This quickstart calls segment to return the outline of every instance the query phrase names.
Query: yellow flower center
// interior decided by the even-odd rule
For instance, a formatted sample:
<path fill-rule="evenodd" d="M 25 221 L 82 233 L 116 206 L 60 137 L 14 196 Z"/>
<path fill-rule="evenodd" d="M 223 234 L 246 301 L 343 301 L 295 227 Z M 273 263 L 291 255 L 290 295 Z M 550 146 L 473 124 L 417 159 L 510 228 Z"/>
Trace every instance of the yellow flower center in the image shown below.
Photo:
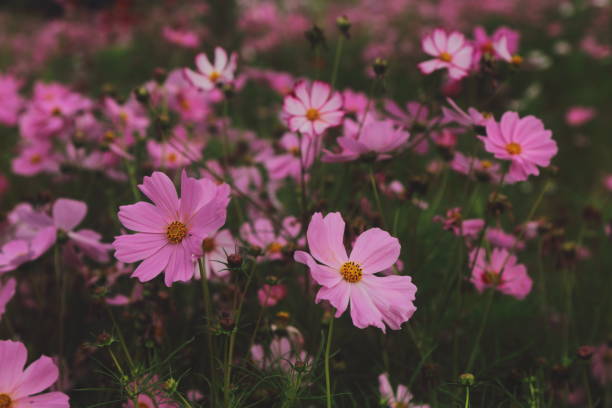
<path fill-rule="evenodd" d="M 270 253 L 279 253 L 283 249 L 283 245 L 277 242 L 272 242 L 272 243 L 268 245 L 267 250 Z"/>
<path fill-rule="evenodd" d="M 10 397 L 6 394 L 0 394 L 0 408 L 11 408 L 12 406 L 12 401 Z"/>
<path fill-rule="evenodd" d="M 293 147 L 289 149 L 289 151 L 293 156 L 298 157 L 300 156 L 300 151 L 299 147 Z"/>
<path fill-rule="evenodd" d="M 120 121 L 122 125 L 126 125 L 128 120 L 128 115 L 125 111 L 121 111 L 123 112 L 120 112 L 118 116 L 119 116 Z"/>
<path fill-rule="evenodd" d="M 221 77 L 221 74 L 219 73 L 220 72 L 214 71 L 210 73 L 209 76 L 210 81 L 215 82 Z"/>
<path fill-rule="evenodd" d="M 392 408 L 409 408 L 409 405 L 407 403 L 401 402 L 395 402 L 394 404 L 393 402 Z"/>
<path fill-rule="evenodd" d="M 108 130 L 104 133 L 103 137 L 106 142 L 111 143 L 116 139 L 116 134 L 112 130 Z"/>
<path fill-rule="evenodd" d="M 61 110 L 57 107 L 54 107 L 51 113 L 52 113 L 53 116 L 61 116 L 62 114 Z"/>
<path fill-rule="evenodd" d="M 521 65 L 523 61 L 523 58 L 519 55 L 514 55 L 513 57 L 512 55 L 511 63 L 515 65 Z"/>
<path fill-rule="evenodd" d="M 181 222 L 175 221 L 168 225 L 166 233 L 167 238 L 170 243 L 177 244 L 183 240 L 187 234 L 187 226 Z"/>
<path fill-rule="evenodd" d="M 190 111 L 191 107 L 189 101 L 184 97 L 179 97 L 179 100 L 178 100 L 180 108 L 184 111 Z"/>
<path fill-rule="evenodd" d="M 40 154 L 36 153 L 30 157 L 30 163 L 33 164 L 39 164 L 42 160 L 42 158 Z M 0 407 L 1 408 L 1 405 Z"/>
<path fill-rule="evenodd" d="M 175 152 L 171 152 L 166 155 L 166 157 L 168 162 L 173 163 L 177 161 L 178 157 L 176 153 Z"/>
<path fill-rule="evenodd" d="M 439 59 L 445 62 L 451 62 L 452 60 L 452 55 L 447 52 L 443 52 L 439 55 Z"/>
<path fill-rule="evenodd" d="M 306 114 L 306 118 L 310 121 L 314 121 L 318 119 L 319 119 L 320 115 L 318 110 L 313 108 L 311 108 L 307 110 Z"/>
<path fill-rule="evenodd" d="M 521 147 L 518 143 L 512 142 L 506 145 L 506 150 L 509 154 L 513 155 L 517 155 L 521 153 L 522 152 L 522 148 Z"/>
<path fill-rule="evenodd" d="M 481 113 L 483 117 L 483 118 L 488 119 L 493 118 L 493 114 L 490 112 L 481 112 Z"/>
<path fill-rule="evenodd" d="M 488 169 L 492 167 L 493 165 L 493 163 L 491 161 L 487 160 L 482 160 L 481 163 L 482 168 L 484 169 Z"/>
<path fill-rule="evenodd" d="M 357 283 L 362 279 L 363 271 L 360 265 L 352 261 L 350 261 L 343 264 L 340 269 L 340 273 L 345 281 L 352 283 Z"/>
<path fill-rule="evenodd" d="M 482 277 L 483 282 L 488 285 L 496 286 L 500 284 L 501 282 L 501 278 L 498 272 L 491 270 L 487 271 L 486 271 Z"/>
<path fill-rule="evenodd" d="M 213 251 L 215 249 L 216 245 L 214 239 L 215 238 L 205 238 L 202 243 L 202 248 L 205 253 L 209 253 Z"/>

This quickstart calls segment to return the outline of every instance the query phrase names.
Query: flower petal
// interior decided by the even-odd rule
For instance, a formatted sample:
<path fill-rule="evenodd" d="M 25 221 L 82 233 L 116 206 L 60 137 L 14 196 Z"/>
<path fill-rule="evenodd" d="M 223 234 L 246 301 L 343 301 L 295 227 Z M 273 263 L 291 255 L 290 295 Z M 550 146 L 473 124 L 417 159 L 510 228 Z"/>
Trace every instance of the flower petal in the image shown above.
<path fill-rule="evenodd" d="M 87 206 L 85 202 L 69 199 L 59 198 L 61 199 L 56 200 L 52 208 L 52 212 L 54 223 L 57 227 L 65 231 L 70 231 L 80 223 L 84 218 L 87 212 Z"/>
<path fill-rule="evenodd" d="M 399 257 L 401 249 L 401 246 L 397 238 L 392 237 L 389 233 L 378 228 L 372 228 L 362 233 L 356 240 L 350 256 L 350 260 L 359 263 L 363 269 L 365 273 L 371 274 L 385 270 L 393 266 Z"/>

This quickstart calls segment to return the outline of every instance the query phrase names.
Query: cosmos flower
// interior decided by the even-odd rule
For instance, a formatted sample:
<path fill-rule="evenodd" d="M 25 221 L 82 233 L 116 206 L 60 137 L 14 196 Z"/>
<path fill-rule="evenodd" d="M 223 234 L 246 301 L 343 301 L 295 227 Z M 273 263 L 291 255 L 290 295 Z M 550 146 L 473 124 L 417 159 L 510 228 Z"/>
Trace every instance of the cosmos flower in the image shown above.
<path fill-rule="evenodd" d="M 57 381 L 59 374 L 57 367 L 50 357 L 44 356 L 33 362 L 24 370 L 27 357 L 27 349 L 22 343 L 8 340 L 0 342 L 0 386 L 0 407 L 15 408 L 23 407 L 36 408 L 69 408 L 69 398 L 66 394 L 59 392 L 51 392 L 39 394 Z"/>
<path fill-rule="evenodd" d="M 509 253 L 506 249 L 494 248 L 488 257 L 485 249 L 481 248 L 472 250 L 470 254 L 470 264 L 474 264 L 471 281 L 479 292 L 483 292 L 487 288 L 493 288 L 503 293 L 514 297 L 519 300 L 523 299 L 530 293 L 532 286 L 532 281 L 528 274 L 525 266 L 521 264 L 517 264 L 517 260 L 516 256 Z"/>
<path fill-rule="evenodd" d="M 120 221 L 128 229 L 138 232 L 134 234 L 117 236 L 113 244 L 116 258 L 122 262 L 129 263 L 143 261 L 131 275 L 143 282 L 149 281 L 165 270 L 165 284 L 170 287 L 174 281 L 189 281 L 194 275 L 192 256 L 201 256 L 203 240 L 212 235 L 225 223 L 227 206 L 229 201 L 229 187 L 225 184 L 218 185 L 209 180 L 199 180 L 188 177 L 183 170 L 181 181 L 181 191 L 182 195 L 180 199 L 172 182 L 164 173 L 155 172 L 150 176 L 144 178 L 143 184 L 139 185 L 140 190 L 152 200 L 154 204 L 140 201 L 136 204 L 121 206 L 118 215 Z"/>
<path fill-rule="evenodd" d="M 16 281 L 13 277 L 5 282 L 0 284 L 0 320 L 5 312 L 7 303 L 11 300 L 15 293 L 16 289 Z"/>
<path fill-rule="evenodd" d="M 233 53 L 228 57 L 227 53 L 222 47 L 216 47 L 214 53 L 215 57 L 214 64 L 211 63 L 206 54 L 202 53 L 198 54 L 195 61 L 198 72 L 185 68 L 183 72 L 186 78 L 191 84 L 197 88 L 207 91 L 213 90 L 218 84 L 231 82 L 234 78 L 234 74 L 237 66 L 237 54 Z"/>
<path fill-rule="evenodd" d="M 539 175 L 539 170 L 537 166 L 544 167 L 548 166 L 558 150 L 557 145 L 552 138 L 552 131 L 544 129 L 543 123 L 532 115 L 521 118 L 514 112 L 505 112 L 500 122 L 490 121 L 486 123 L 486 137 L 478 136 L 484 143 L 485 150 L 493 154 L 496 158 L 512 161 L 507 179 L 511 182 L 522 181 L 527 179 L 529 175 Z"/>
<path fill-rule="evenodd" d="M 351 318 L 355 326 L 361 328 L 374 325 L 385 332 L 387 326 L 395 330 L 400 329 L 402 324 L 409 319 L 416 310 L 414 303 L 416 288 L 409 276 L 394 275 L 381 277 L 374 274 L 392 267 L 398 260 L 401 248 L 398 240 L 379 228 L 374 228 L 367 230 L 357 237 L 349 257 L 343 243 L 345 224 L 340 213 L 331 213 L 324 217 L 319 213 L 314 213 L 307 231 L 307 239 L 310 252 L 296 251 L 294 257 L 296 261 L 307 265 L 313 278 L 321 287 L 316 297 L 316 302 L 327 299 L 336 309 L 336 317 L 340 317 L 350 305 Z"/>
<path fill-rule="evenodd" d="M 301 80 L 296 83 L 293 93 L 284 97 L 283 116 L 291 131 L 295 132 L 299 132 L 313 136 L 322 134 L 329 127 L 340 125 L 344 113 L 342 109 L 343 101 L 341 94 L 332 90 L 329 84 L 319 81 L 315 81 L 310 85 L 305 81 Z"/>
<path fill-rule="evenodd" d="M 379 383 L 379 391 L 382 398 L 389 408 L 429 408 L 429 405 L 419 405 L 411 403 L 413 396 L 405 385 L 399 384 L 396 391 L 394 391 L 389 381 L 388 373 L 384 373 L 379 375 L 378 379 Z"/>
<path fill-rule="evenodd" d="M 466 76 L 472 63 L 472 58 L 473 48 L 466 40 L 463 34 L 456 32 L 448 33 L 441 29 L 436 29 L 433 33 L 424 37 L 422 41 L 422 47 L 425 52 L 435 58 L 420 63 L 418 67 L 422 73 L 429 74 L 438 69 L 448 69 L 449 76 L 453 79 L 460 79 Z"/>

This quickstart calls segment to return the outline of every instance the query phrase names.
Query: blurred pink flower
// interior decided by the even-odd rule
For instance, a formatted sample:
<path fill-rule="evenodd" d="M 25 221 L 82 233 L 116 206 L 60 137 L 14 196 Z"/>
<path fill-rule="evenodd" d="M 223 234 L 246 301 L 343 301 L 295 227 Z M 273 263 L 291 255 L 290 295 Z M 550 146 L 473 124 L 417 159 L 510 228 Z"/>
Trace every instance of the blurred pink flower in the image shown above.
<path fill-rule="evenodd" d="M 558 150 L 557 145 L 552 138 L 552 131 L 544 129 L 543 123 L 532 115 L 521 118 L 514 112 L 505 112 L 500 122 L 490 121 L 486 124 L 486 137 L 478 136 L 484 143 L 485 149 L 499 159 L 512 161 L 510 168 L 507 181 L 514 182 L 526 180 L 529 175 L 539 175 L 539 170 L 537 166 L 544 167 L 548 166 Z"/>
<path fill-rule="evenodd" d="M 5 312 L 7 303 L 11 300 L 15 293 L 16 289 L 16 280 L 13 278 L 9 278 L 6 282 L 2 283 L 0 281 L 0 321 Z"/>
<path fill-rule="evenodd" d="M 580 126 L 588 122 L 594 118 L 597 112 L 596 109 L 589 107 L 577 106 L 573 106 L 568 109 L 565 116 L 565 120 L 568 125 L 573 126 Z"/>
<path fill-rule="evenodd" d="M 387 326 L 398 331 L 404 322 L 410 319 L 416 309 L 413 303 L 417 289 L 409 276 L 399 276 L 395 275 L 380 277 L 375 274 L 393 266 L 398 259 L 401 249 L 400 242 L 381 229 L 375 228 L 367 230 L 357 237 L 349 257 L 343 243 L 345 224 L 340 213 L 330 213 L 324 218 L 321 213 L 314 213 L 307 231 L 307 237 L 310 254 L 303 251 L 296 251 L 293 257 L 296 261 L 307 265 L 314 280 L 321 286 L 315 301 L 328 300 L 336 309 L 335 317 L 340 317 L 350 304 L 351 319 L 356 327 L 363 328 L 370 326 L 378 327 L 384 332 Z"/>
<path fill-rule="evenodd" d="M 258 290 L 257 295 L 259 302 L 262 307 L 271 307 L 276 305 L 280 301 L 286 297 L 287 293 L 287 289 L 285 285 L 279 284 L 274 285 L 264 284 L 261 289 Z"/>
<path fill-rule="evenodd" d="M 602 385 L 607 385 L 612 384 L 612 348 L 609 343 L 604 343 L 597 347 L 596 347 L 591 359 L 591 370 L 594 378 Z"/>
<path fill-rule="evenodd" d="M 181 179 L 181 188 L 182 196 L 179 200 L 174 184 L 164 173 L 156 172 L 144 178 L 143 184 L 139 185 L 140 190 L 153 201 L 154 205 L 143 201 L 134 204 L 121 206 L 118 215 L 120 221 L 127 228 L 138 232 L 134 234 L 117 236 L 113 244 L 116 258 L 122 262 L 131 263 L 143 261 L 131 275 L 143 282 L 149 281 L 165 270 L 165 284 L 170 287 L 174 281 L 189 281 L 193 277 L 194 271 L 192 256 L 201 256 L 203 239 L 213 234 L 225 223 L 227 206 L 229 201 L 229 185 L 218 185 L 208 180 L 199 180 L 188 177 L 184 170 Z"/>
<path fill-rule="evenodd" d="M 214 64 L 211 63 L 206 54 L 202 53 L 198 54 L 195 61 L 198 72 L 185 68 L 183 71 L 186 79 L 197 88 L 207 91 L 214 89 L 218 84 L 232 82 L 234 79 L 234 75 L 237 65 L 237 54 L 233 53 L 228 57 L 227 53 L 222 47 L 216 47 L 214 52 L 215 56 Z"/>
<path fill-rule="evenodd" d="M 483 292 L 487 288 L 493 288 L 505 294 L 512 296 L 519 300 L 523 299 L 530 293 L 532 286 L 532 281 L 528 274 L 525 266 L 521 264 L 517 264 L 517 260 L 516 256 L 509 253 L 506 249 L 494 248 L 488 257 L 485 249 L 481 248 L 472 250 L 470 254 L 470 263 L 475 265 L 473 266 L 471 281 L 479 292 Z"/>
<path fill-rule="evenodd" d="M 405 385 L 399 384 L 395 393 L 389 381 L 388 373 L 383 373 L 378 376 L 379 387 L 379 391 L 382 399 L 389 408 L 429 408 L 429 405 L 423 405 L 411 403 L 413 396 Z"/>
<path fill-rule="evenodd" d="M 173 44 L 175 44 L 185 48 L 197 48 L 200 44 L 200 40 L 198 35 L 196 32 L 184 29 L 174 28 L 167 26 L 163 28 L 162 33 L 164 39 Z"/>
<path fill-rule="evenodd" d="M 24 370 L 27 359 L 27 349 L 22 343 L 14 341 L 0 341 L 0 378 L 0 406 L 6 407 L 57 408 L 70 408 L 69 398 L 66 394 L 59 392 L 40 393 L 51 386 L 58 380 L 59 372 L 56 365 L 50 357 L 42 356 L 31 364 Z"/>
<path fill-rule="evenodd" d="M 293 93 L 284 97 L 283 115 L 291 131 L 313 136 L 322 134 L 327 128 L 339 125 L 344 114 L 342 110 L 343 101 L 341 94 L 332 90 L 329 84 L 319 81 L 314 81 L 310 86 L 305 80 L 301 80 L 296 83 Z"/>
<path fill-rule="evenodd" d="M 24 102 L 18 91 L 22 84 L 20 80 L 11 75 L 0 75 L 0 123 L 11 126 L 17 124 L 18 115 L 23 106 Z"/>
<path fill-rule="evenodd" d="M 227 256 L 236 252 L 237 243 L 229 230 L 225 229 L 219 231 L 215 234 L 204 239 L 202 244 L 203 254 L 205 258 L 205 270 L 208 274 L 208 279 L 221 278 L 225 278 L 229 276 L 230 272 L 227 268 Z M 196 270 L 195 274 L 198 279 L 200 277 L 199 268 L 196 262 Z"/>
<path fill-rule="evenodd" d="M 302 168 L 306 172 L 313 163 L 316 156 L 319 152 L 320 139 L 303 136 L 300 138 L 294 133 L 287 132 L 283 135 L 278 144 L 285 151 L 280 154 L 258 159 L 266 168 L 271 179 L 278 180 L 288 177 L 292 177 L 296 180 L 300 180 Z"/>
<path fill-rule="evenodd" d="M 449 76 L 453 79 L 460 79 L 467 76 L 469 70 L 472 63 L 472 58 L 473 48 L 466 40 L 463 34 L 456 32 L 448 33 L 441 29 L 436 29 L 433 33 L 424 37 L 422 41 L 422 47 L 425 52 L 435 58 L 418 64 L 418 67 L 423 74 L 429 74 L 438 69 L 448 69 Z"/>

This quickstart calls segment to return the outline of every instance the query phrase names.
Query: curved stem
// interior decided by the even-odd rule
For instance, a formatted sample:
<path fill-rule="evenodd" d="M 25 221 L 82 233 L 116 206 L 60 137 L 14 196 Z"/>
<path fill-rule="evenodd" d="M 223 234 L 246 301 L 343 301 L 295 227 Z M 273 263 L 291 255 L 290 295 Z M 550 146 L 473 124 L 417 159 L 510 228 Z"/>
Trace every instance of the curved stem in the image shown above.
<path fill-rule="evenodd" d="M 345 37 L 341 35 L 338 40 L 338 41 L 335 53 L 334 64 L 331 81 L 331 87 L 334 88 L 337 79 L 337 75 L 341 58 L 343 46 L 344 38 Z"/>
<path fill-rule="evenodd" d="M 210 299 L 210 295 L 205 267 L 205 258 L 199 258 L 198 263 L 202 288 L 203 301 L 206 319 L 206 333 L 209 358 L 209 365 L 211 384 L 211 402 L 214 406 L 215 389 L 214 360 L 214 351 L 211 328 L 212 320 L 212 315 Z"/>
<path fill-rule="evenodd" d="M 326 390 L 326 394 L 327 408 L 331 408 L 332 406 L 331 382 L 330 373 L 330 356 L 331 344 L 333 336 L 333 327 L 335 318 L 332 317 L 329 324 L 324 360 L 325 364 L 325 372 Z"/>

